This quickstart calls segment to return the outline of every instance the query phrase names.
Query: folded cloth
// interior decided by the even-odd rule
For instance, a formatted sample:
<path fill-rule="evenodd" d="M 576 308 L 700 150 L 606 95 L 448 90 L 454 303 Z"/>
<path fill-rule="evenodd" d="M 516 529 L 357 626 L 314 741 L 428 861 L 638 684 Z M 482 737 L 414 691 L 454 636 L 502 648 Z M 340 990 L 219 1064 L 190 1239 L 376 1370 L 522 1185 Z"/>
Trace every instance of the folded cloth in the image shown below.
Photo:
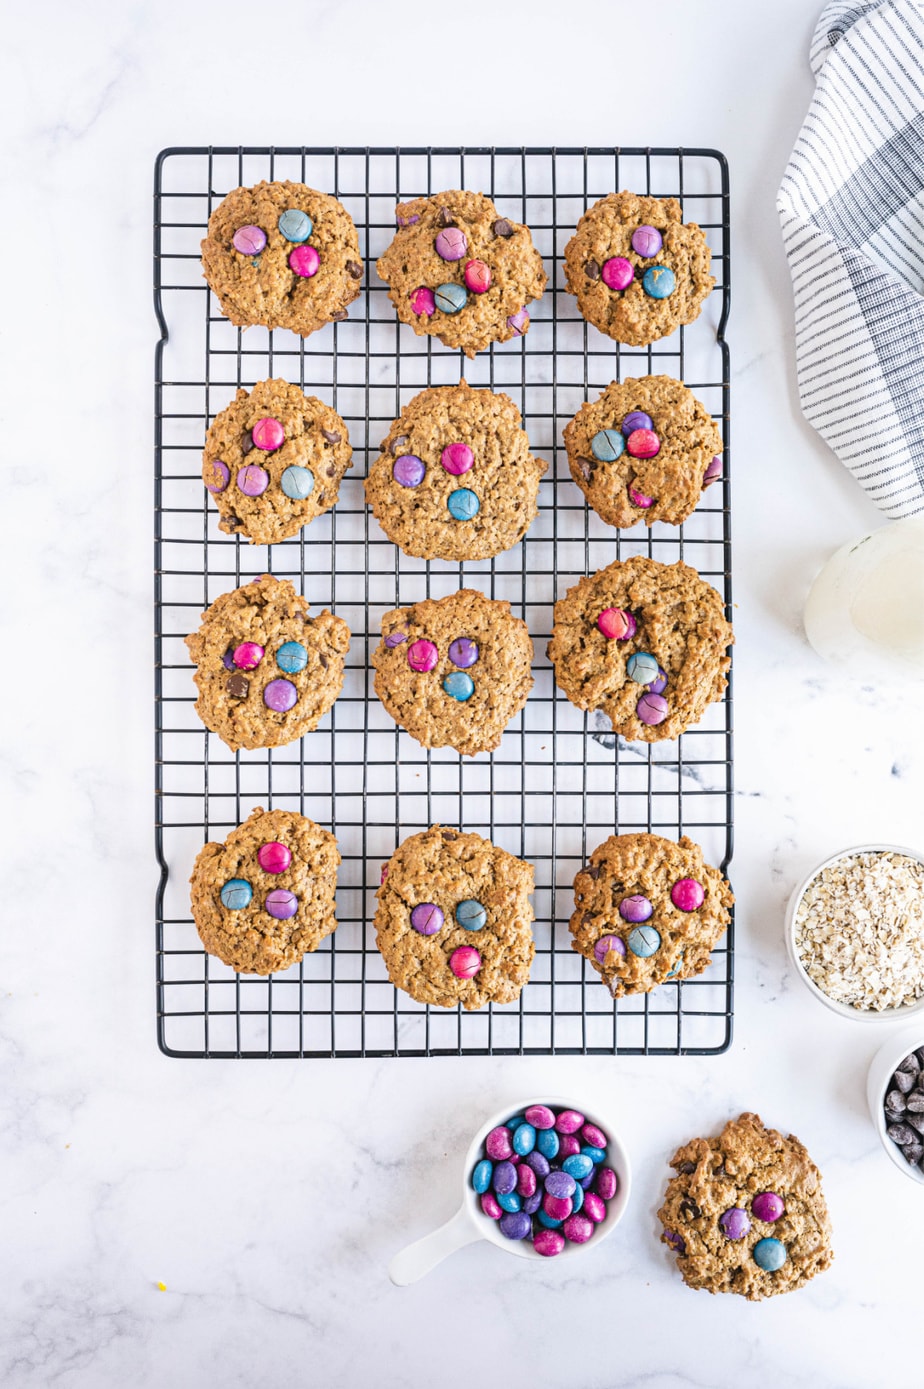
<path fill-rule="evenodd" d="M 924 513 L 924 4 L 913 0 L 877 0 L 876 4 L 835 2 L 825 5 L 812 40 L 810 57 L 817 88 L 779 190 L 777 204 L 793 283 L 799 392 L 805 415 L 884 513 L 895 518 Z"/>

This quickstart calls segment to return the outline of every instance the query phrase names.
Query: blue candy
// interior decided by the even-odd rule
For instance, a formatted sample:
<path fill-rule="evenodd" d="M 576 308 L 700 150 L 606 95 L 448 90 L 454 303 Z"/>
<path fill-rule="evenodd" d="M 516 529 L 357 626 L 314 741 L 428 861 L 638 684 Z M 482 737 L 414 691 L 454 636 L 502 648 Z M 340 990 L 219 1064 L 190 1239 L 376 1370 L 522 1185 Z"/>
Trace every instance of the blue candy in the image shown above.
<path fill-rule="evenodd" d="M 653 265 L 646 270 L 642 279 L 642 286 L 645 293 L 656 300 L 662 300 L 668 297 L 673 293 L 676 284 L 674 272 L 670 267 L 659 265 Z"/>
<path fill-rule="evenodd" d="M 222 904 L 226 909 L 234 911 L 245 909 L 251 902 L 253 895 L 253 890 L 250 883 L 242 879 L 230 879 L 220 889 L 220 899 Z"/>
<path fill-rule="evenodd" d="M 592 1174 L 594 1165 L 591 1159 L 583 1153 L 567 1156 L 562 1165 L 562 1170 L 569 1174 L 577 1181 L 581 1181 Z"/>
<path fill-rule="evenodd" d="M 522 1211 L 504 1213 L 497 1224 L 501 1232 L 508 1240 L 521 1240 L 527 1237 L 531 1230 L 531 1220 Z"/>
<path fill-rule="evenodd" d="M 442 688 L 447 695 L 460 702 L 465 702 L 474 694 L 475 686 L 472 677 L 465 672 L 457 671 L 447 675 L 443 681 Z"/>
<path fill-rule="evenodd" d="M 525 1156 L 532 1152 L 536 1145 L 536 1129 L 524 1121 L 513 1131 L 512 1144 L 515 1153 Z"/>
<path fill-rule="evenodd" d="M 280 481 L 281 488 L 285 496 L 293 500 L 304 500 L 313 492 L 315 481 L 313 473 L 307 468 L 292 464 L 283 471 Z"/>
<path fill-rule="evenodd" d="M 541 1224 L 550 1229 L 557 1229 L 562 1225 L 563 1221 L 549 1216 L 545 1210 L 540 1208 L 535 1212 Z"/>
<path fill-rule="evenodd" d="M 537 1212 L 541 1204 L 542 1198 L 542 1192 L 538 1187 L 536 1191 L 532 1196 L 525 1198 L 522 1204 L 522 1209 L 524 1213 L 531 1215 Z"/>
<path fill-rule="evenodd" d="M 636 652 L 629 656 L 626 669 L 630 679 L 640 684 L 645 685 L 658 680 L 660 669 L 659 664 L 654 656 L 647 652 Z"/>
<path fill-rule="evenodd" d="M 496 1193 L 496 1199 L 503 1210 L 510 1212 L 518 1212 L 521 1208 L 521 1198 L 515 1191 L 507 1193 Z"/>
<path fill-rule="evenodd" d="M 296 244 L 300 244 L 306 241 L 311 234 L 313 229 L 312 220 L 308 214 L 299 209 L 289 208 L 282 213 L 278 221 L 278 229 L 285 239 Z"/>
<path fill-rule="evenodd" d="M 753 1247 L 752 1254 L 755 1261 L 762 1270 L 770 1272 L 778 1271 L 785 1263 L 788 1257 L 786 1247 L 779 1239 L 767 1237 L 758 1241 Z"/>
<path fill-rule="evenodd" d="M 280 646 L 276 653 L 276 662 L 279 668 L 288 673 L 297 673 L 304 669 L 307 664 L 308 656 L 306 648 L 300 643 L 294 640 L 286 642 Z"/>
<path fill-rule="evenodd" d="M 651 925 L 640 925 L 631 930 L 627 938 L 627 944 L 630 951 L 639 958 L 648 958 L 653 956 L 660 947 L 661 939 L 659 932 Z"/>
<path fill-rule="evenodd" d="M 606 1154 L 605 1150 L 592 1145 L 586 1145 L 581 1148 L 581 1153 L 590 1158 L 591 1162 L 596 1165 L 604 1161 Z"/>
<path fill-rule="evenodd" d="M 471 489 L 461 488 L 453 491 L 447 499 L 447 508 L 454 519 L 461 521 L 471 520 L 480 511 L 480 502 L 477 496 Z"/>
<path fill-rule="evenodd" d="M 596 433 L 591 442 L 591 451 L 598 460 L 605 462 L 617 461 L 625 449 L 625 439 L 621 431 L 613 429 L 604 429 Z"/>
<path fill-rule="evenodd" d="M 536 1145 L 541 1154 L 551 1161 L 556 1158 L 560 1145 L 559 1135 L 553 1128 L 538 1132 Z"/>
<path fill-rule="evenodd" d="M 464 286 L 452 282 L 448 282 L 438 286 L 434 293 L 436 307 L 443 312 L 449 314 L 456 314 L 465 306 L 468 296 L 467 291 Z"/>
<path fill-rule="evenodd" d="M 575 1188 L 572 1198 L 572 1214 L 579 1212 L 584 1204 L 585 1190 L 583 1186 L 579 1184 Z"/>
<path fill-rule="evenodd" d="M 492 1184 L 495 1192 L 498 1196 L 505 1195 L 514 1191 L 517 1184 L 517 1178 L 516 1165 L 506 1160 L 497 1163 L 494 1169 L 492 1177 Z"/>
<path fill-rule="evenodd" d="M 486 910 L 481 903 L 474 899 L 466 899 L 458 904 L 455 910 L 455 919 L 459 925 L 470 931 L 479 931 L 485 926 L 487 918 Z"/>
<path fill-rule="evenodd" d="M 472 1174 L 472 1184 L 476 1193 L 481 1194 L 487 1191 L 490 1186 L 493 1173 L 493 1163 L 488 1159 L 483 1159 L 476 1164 Z"/>
<path fill-rule="evenodd" d="M 506 1121 L 505 1122 L 504 1127 L 508 1128 L 512 1133 L 525 1122 L 525 1117 L 521 1114 L 513 1117 Z"/>
<path fill-rule="evenodd" d="M 679 973 L 683 960 L 684 952 L 682 949 L 677 961 L 677 962 L 667 975 L 666 980 L 676 977 Z"/>
<path fill-rule="evenodd" d="M 542 1153 L 537 1150 L 533 1150 L 525 1159 L 526 1163 L 534 1170 L 538 1179 L 542 1182 L 548 1176 L 551 1169 L 548 1161 Z"/>

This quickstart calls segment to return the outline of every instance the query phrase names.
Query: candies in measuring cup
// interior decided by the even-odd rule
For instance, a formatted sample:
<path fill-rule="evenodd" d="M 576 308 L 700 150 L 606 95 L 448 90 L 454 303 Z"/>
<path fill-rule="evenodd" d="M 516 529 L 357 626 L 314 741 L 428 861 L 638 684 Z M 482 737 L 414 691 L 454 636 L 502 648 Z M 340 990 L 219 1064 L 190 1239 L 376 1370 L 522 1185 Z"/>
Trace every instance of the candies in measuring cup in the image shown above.
<path fill-rule="evenodd" d="M 607 1204 L 619 1192 L 619 1178 L 608 1160 L 608 1135 L 577 1110 L 536 1104 L 492 1129 L 485 1139 L 469 1178 L 485 1215 L 496 1222 L 503 1237 L 531 1242 L 537 1254 L 551 1258 L 561 1253 L 568 1244 L 584 1244 L 592 1238 L 597 1225 L 606 1218 Z"/>

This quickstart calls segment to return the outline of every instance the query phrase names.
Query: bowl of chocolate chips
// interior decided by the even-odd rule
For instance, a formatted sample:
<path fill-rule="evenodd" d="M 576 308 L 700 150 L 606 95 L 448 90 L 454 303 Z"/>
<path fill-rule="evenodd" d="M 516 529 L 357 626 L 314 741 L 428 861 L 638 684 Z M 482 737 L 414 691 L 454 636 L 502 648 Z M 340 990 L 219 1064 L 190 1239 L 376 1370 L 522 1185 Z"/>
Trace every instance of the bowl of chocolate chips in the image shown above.
<path fill-rule="evenodd" d="M 910 1178 L 924 1188 L 924 1028 L 906 1029 L 890 1038 L 875 1055 L 868 1075 L 867 1094 L 871 1115 L 884 1148 L 893 1163 Z"/>

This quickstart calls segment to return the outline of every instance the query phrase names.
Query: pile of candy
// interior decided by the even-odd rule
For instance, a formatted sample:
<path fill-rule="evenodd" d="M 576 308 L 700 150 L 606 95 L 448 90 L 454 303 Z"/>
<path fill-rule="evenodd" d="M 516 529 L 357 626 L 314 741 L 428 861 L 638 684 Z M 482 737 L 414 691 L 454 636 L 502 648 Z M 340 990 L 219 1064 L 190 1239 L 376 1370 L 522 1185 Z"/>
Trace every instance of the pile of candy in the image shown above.
<path fill-rule="evenodd" d="M 534 1105 L 491 1130 L 484 1141 L 484 1154 L 472 1171 L 471 1180 L 484 1214 L 497 1222 L 502 1235 L 509 1240 L 531 1240 L 536 1253 L 550 1258 L 561 1253 L 567 1243 L 583 1244 L 591 1239 L 596 1225 L 606 1219 L 607 1205 L 620 1188 L 616 1171 L 607 1164 L 607 1135 L 573 1108 L 555 1111 L 547 1105 Z"/>

